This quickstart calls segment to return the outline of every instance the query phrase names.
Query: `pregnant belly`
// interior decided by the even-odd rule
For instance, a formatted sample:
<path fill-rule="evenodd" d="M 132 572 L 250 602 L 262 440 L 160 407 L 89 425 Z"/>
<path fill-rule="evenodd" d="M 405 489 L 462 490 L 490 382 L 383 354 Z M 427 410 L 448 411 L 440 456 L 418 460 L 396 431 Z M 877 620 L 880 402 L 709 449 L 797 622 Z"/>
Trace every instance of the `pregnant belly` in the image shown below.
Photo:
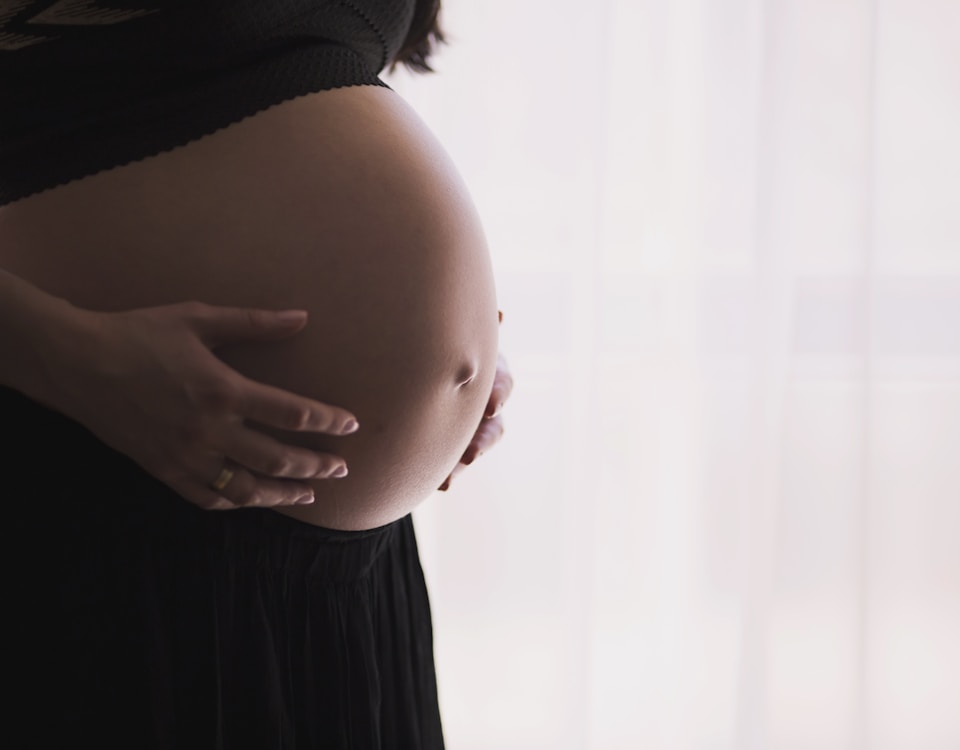
<path fill-rule="evenodd" d="M 404 516 L 438 487 L 466 447 L 481 417 L 493 380 L 497 349 L 497 310 L 490 261 L 480 224 L 468 195 L 448 157 L 416 115 L 393 91 L 378 87 L 353 87 L 317 93 L 285 102 L 182 147 L 49 190 L 0 209 L 0 266 L 79 306 L 99 310 L 117 310 L 194 300 L 220 305 L 307 309 L 311 318 L 303 332 L 284 342 L 233 345 L 217 350 L 218 356 L 246 376 L 352 410 L 362 425 L 356 434 L 343 438 L 261 429 L 284 441 L 345 456 L 351 472 L 345 480 L 314 480 L 315 505 L 280 510 L 307 522 L 340 529 L 370 529 Z"/>

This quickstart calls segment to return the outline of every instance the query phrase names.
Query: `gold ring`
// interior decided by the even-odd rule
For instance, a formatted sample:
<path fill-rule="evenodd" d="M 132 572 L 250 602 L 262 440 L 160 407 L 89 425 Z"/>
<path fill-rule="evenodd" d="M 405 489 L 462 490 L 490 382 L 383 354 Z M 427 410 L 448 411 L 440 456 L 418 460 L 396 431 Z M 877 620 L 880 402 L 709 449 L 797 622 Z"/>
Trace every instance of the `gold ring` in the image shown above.
<path fill-rule="evenodd" d="M 233 477 L 235 472 L 226 467 L 223 467 L 215 481 L 211 485 L 213 489 L 219 491 L 223 490 Z"/>

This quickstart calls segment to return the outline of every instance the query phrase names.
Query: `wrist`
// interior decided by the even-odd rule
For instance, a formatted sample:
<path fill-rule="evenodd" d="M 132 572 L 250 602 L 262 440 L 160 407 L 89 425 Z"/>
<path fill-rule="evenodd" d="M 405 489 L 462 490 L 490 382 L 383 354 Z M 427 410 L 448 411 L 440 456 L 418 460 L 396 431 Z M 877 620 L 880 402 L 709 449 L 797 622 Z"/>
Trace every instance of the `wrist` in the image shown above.
<path fill-rule="evenodd" d="M 96 321 L 101 314 L 79 308 L 62 299 L 56 299 L 56 303 L 48 309 L 33 341 L 33 382 L 23 390 L 26 394 L 49 407 L 68 414 L 72 413 L 68 404 L 71 382 L 82 375 L 85 365 L 96 359 L 97 355 Z"/>
<path fill-rule="evenodd" d="M 92 356 L 98 313 L 78 308 L 66 300 L 45 292 L 21 279 L 3 271 L 0 275 L 1 292 L 0 307 L 3 323 L 0 327 L 0 342 L 4 361 L 0 371 L 0 384 L 8 386 L 49 407 L 62 411 L 63 383 L 75 373 L 83 360 Z"/>

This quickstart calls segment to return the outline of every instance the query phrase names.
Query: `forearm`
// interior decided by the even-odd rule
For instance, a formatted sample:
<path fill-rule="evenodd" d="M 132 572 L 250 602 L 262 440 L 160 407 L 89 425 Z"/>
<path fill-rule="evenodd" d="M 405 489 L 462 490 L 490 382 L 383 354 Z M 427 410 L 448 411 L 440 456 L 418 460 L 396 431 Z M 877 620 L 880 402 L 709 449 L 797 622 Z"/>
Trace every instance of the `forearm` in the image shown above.
<path fill-rule="evenodd" d="M 45 292 L 21 278 L 0 268 L 0 385 L 11 387 L 38 401 L 53 406 L 56 379 L 65 375 L 64 369 L 70 360 L 70 352 L 81 346 L 89 321 L 90 313 L 76 308 L 68 302 Z"/>

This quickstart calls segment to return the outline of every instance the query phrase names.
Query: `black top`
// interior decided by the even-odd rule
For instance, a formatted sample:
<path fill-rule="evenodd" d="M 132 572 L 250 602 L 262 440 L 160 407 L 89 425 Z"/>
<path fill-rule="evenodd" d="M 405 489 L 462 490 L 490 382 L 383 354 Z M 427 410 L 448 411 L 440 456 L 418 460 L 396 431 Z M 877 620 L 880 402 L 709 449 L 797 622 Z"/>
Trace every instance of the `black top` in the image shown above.
<path fill-rule="evenodd" d="M 180 146 L 282 101 L 315 91 L 353 85 L 387 85 L 377 76 L 399 51 L 411 22 L 416 0 L 0 0 L 0 206 L 63 183 Z"/>

